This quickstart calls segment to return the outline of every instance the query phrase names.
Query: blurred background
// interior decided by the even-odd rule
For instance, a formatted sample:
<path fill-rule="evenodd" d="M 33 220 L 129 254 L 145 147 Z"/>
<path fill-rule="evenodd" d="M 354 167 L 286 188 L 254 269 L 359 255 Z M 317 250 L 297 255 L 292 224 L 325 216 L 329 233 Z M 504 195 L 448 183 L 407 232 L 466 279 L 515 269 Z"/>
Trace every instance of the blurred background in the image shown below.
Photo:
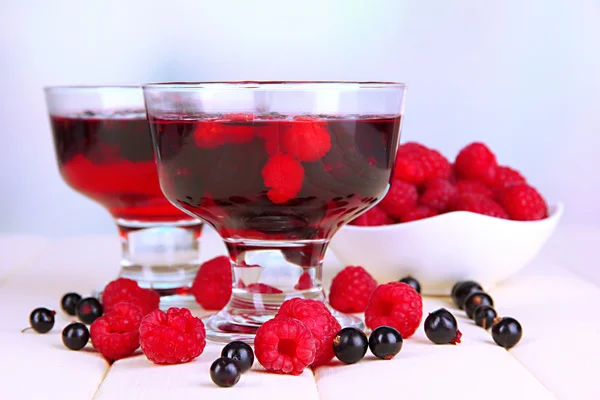
<path fill-rule="evenodd" d="M 4 150 L 0 160 L 0 231 L 30 233 L 59 236 L 116 231 L 108 213 L 97 204 L 72 191 L 58 174 L 42 87 L 49 85 L 86 84 L 137 84 L 150 81 L 215 80 L 390 80 L 406 82 L 408 89 L 402 141 L 418 141 L 435 148 L 452 160 L 461 147 L 472 141 L 484 141 L 492 148 L 501 163 L 519 169 L 551 204 L 561 200 L 567 205 L 563 223 L 600 225 L 599 181 L 600 157 L 600 2 L 596 0 L 506 0 L 501 2 L 404 0 L 272 1 L 261 0 L 183 1 L 136 0 L 91 2 L 73 1 L 5 1 L 0 2 L 0 144 Z"/>

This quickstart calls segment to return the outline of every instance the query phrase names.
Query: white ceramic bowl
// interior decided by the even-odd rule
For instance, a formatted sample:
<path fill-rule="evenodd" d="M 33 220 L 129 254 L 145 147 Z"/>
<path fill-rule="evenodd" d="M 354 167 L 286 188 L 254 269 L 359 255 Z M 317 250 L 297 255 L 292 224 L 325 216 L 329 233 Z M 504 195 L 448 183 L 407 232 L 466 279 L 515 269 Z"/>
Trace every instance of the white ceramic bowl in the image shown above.
<path fill-rule="evenodd" d="M 421 283 L 422 294 L 435 295 L 448 295 L 456 281 L 471 279 L 479 282 L 486 290 L 515 274 L 533 260 L 555 229 L 563 212 L 563 205 L 559 203 L 549 209 L 549 215 L 545 220 L 521 222 L 501 219 L 464 211 L 453 212 L 413 222 L 377 227 L 345 226 L 337 232 L 329 247 L 344 265 L 362 265 L 380 283 L 395 281 L 410 274 Z"/>

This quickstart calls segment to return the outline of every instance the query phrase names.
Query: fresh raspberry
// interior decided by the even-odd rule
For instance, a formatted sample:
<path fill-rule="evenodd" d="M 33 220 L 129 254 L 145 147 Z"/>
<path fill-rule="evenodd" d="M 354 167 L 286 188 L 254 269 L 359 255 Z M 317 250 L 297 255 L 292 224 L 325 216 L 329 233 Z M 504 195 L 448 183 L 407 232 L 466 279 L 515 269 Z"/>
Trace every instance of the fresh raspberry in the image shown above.
<path fill-rule="evenodd" d="M 280 144 L 283 152 L 291 155 L 300 161 L 317 161 L 327 154 L 331 148 L 331 138 L 326 123 L 319 121 L 311 117 L 301 116 L 295 118 L 293 122 L 286 123 L 282 123 L 283 134 L 280 138 Z"/>
<path fill-rule="evenodd" d="M 332 282 L 329 295 L 329 301 L 332 307 L 337 310 L 344 313 L 353 313 L 364 312 L 367 307 L 371 295 L 377 286 L 375 279 L 361 266 L 347 266 L 335 276 Z"/>
<path fill-rule="evenodd" d="M 303 272 L 300 276 L 297 283 L 294 287 L 294 289 L 299 290 L 305 290 L 313 288 L 313 282 L 311 276 L 308 272 Z"/>
<path fill-rule="evenodd" d="M 109 283 L 105 288 L 102 294 L 102 303 L 105 314 L 111 312 L 115 305 L 122 302 L 133 304 L 139 306 L 144 316 L 159 307 L 160 299 L 160 295 L 153 290 L 140 288 L 137 282 L 133 280 L 124 278 L 119 278 Z"/>
<path fill-rule="evenodd" d="M 442 213 L 447 210 L 451 202 L 457 194 L 457 188 L 451 183 L 444 179 L 436 178 L 438 179 L 432 179 L 425 182 L 425 191 L 420 195 L 419 200 L 420 204 L 431 208 Z"/>
<path fill-rule="evenodd" d="M 228 143 L 239 144 L 245 143 L 251 141 L 254 136 L 254 127 L 252 124 L 255 115 L 247 113 L 228 113 L 230 114 L 225 114 L 218 120 L 222 123 L 219 124 Z"/>
<path fill-rule="evenodd" d="M 438 215 L 437 211 L 429 207 L 425 206 L 419 206 L 414 208 L 403 215 L 400 222 L 407 222 L 414 221 L 431 217 Z"/>
<path fill-rule="evenodd" d="M 493 186 L 496 190 L 500 190 L 512 185 L 522 183 L 526 183 L 526 179 L 516 170 L 509 167 L 503 166 L 499 166 L 497 169 L 496 178 Z"/>
<path fill-rule="evenodd" d="M 274 318 L 261 325 L 256 332 L 254 341 L 255 355 L 260 364 L 268 371 L 278 373 L 296 375 L 301 375 L 305 368 L 313 363 L 315 359 L 316 347 L 316 342 L 310 331 L 303 323 L 296 319 L 282 316 L 283 317 Z"/>
<path fill-rule="evenodd" d="M 230 262 L 228 257 L 224 256 L 218 256 L 202 264 L 198 271 L 191 287 L 191 291 L 197 302 L 206 310 L 220 310 L 225 307 L 231 296 L 232 290 L 232 275 Z"/>
<path fill-rule="evenodd" d="M 333 348 L 333 339 L 342 328 L 336 319 L 322 302 L 316 300 L 306 299 L 294 298 L 283 302 L 275 318 L 284 317 L 295 318 L 299 320 L 309 329 L 315 340 L 315 359 L 311 366 L 315 367 L 326 364 L 334 357 Z"/>
<path fill-rule="evenodd" d="M 455 183 L 455 185 L 460 195 L 465 194 L 476 194 L 491 198 L 493 197 L 493 191 L 485 185 L 477 181 L 461 180 Z"/>
<path fill-rule="evenodd" d="M 201 148 L 215 148 L 224 144 L 228 141 L 222 129 L 222 124 L 212 121 L 197 121 L 193 136 L 197 146 Z"/>
<path fill-rule="evenodd" d="M 394 224 L 396 221 L 390 216 L 379 206 L 375 206 L 356 218 L 351 222 L 352 225 L 361 226 L 377 226 Z"/>
<path fill-rule="evenodd" d="M 496 177 L 496 171 L 498 166 L 496 157 L 485 144 L 479 142 L 475 142 L 468 145 L 461 150 L 457 156 L 454 164 L 459 179 L 470 180 L 475 180 L 490 186 L 494 184 Z"/>
<path fill-rule="evenodd" d="M 415 185 L 398 180 L 394 180 L 388 192 L 378 205 L 393 218 L 400 219 L 402 215 L 416 206 L 418 199 L 418 192 Z"/>
<path fill-rule="evenodd" d="M 198 318 L 193 316 L 188 309 L 172 307 L 168 309 L 166 313 L 159 309 L 155 310 L 142 319 L 139 330 L 141 348 L 148 359 L 156 364 L 176 364 L 189 362 L 202 354 L 206 344 L 205 338 L 206 334 L 203 322 Z"/>
<path fill-rule="evenodd" d="M 140 323 L 143 317 L 140 307 L 133 304 L 125 303 L 118 303 L 113 306 L 110 312 L 95 320 L 90 327 L 90 336 L 92 344 L 107 360 L 112 361 L 120 359 L 129 356 L 135 352 L 139 346 L 139 329 Z"/>
<path fill-rule="evenodd" d="M 370 329 L 374 329 L 380 326 L 390 326 L 396 328 L 405 340 L 414 334 L 419 326 L 422 318 L 422 300 L 421 295 L 417 292 L 408 284 L 401 282 L 391 282 L 378 286 L 375 290 L 372 295 L 365 313 L 365 323 Z"/>
<path fill-rule="evenodd" d="M 504 189 L 498 196 L 500 203 L 507 212 L 511 220 L 530 221 L 543 219 L 547 217 L 548 213 L 548 207 L 546 202 L 539 192 L 535 188 L 523 183 L 510 186 Z"/>
<path fill-rule="evenodd" d="M 499 218 L 508 219 L 508 214 L 500 205 L 490 198 L 482 195 L 469 193 L 458 196 L 451 206 L 451 211 L 467 211 Z"/>
<path fill-rule="evenodd" d="M 279 204 L 284 203 L 294 198 L 301 190 L 304 178 L 304 170 L 301 164 L 290 155 L 281 154 L 271 156 L 262 170 L 262 175 L 265 186 L 270 188 L 266 196 L 274 203 Z"/>
<path fill-rule="evenodd" d="M 420 184 L 429 179 L 437 178 L 448 179 L 451 172 L 451 167 L 449 162 L 442 154 L 437 151 L 413 142 L 409 142 L 399 146 L 394 171 L 395 178 L 409 183 Z"/>

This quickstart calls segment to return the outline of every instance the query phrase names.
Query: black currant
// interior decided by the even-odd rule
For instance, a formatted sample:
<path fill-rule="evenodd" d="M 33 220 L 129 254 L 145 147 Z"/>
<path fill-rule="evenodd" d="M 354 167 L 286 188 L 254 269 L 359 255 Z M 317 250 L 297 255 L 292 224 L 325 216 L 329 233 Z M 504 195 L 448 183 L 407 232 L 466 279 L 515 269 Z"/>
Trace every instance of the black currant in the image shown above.
<path fill-rule="evenodd" d="M 505 317 L 500 319 L 497 318 L 491 330 L 493 340 L 500 346 L 509 349 L 516 345 L 522 339 L 522 328 L 520 324 L 516 319 L 509 317 Z"/>
<path fill-rule="evenodd" d="M 497 313 L 493 307 L 486 305 L 481 305 L 475 309 L 473 316 L 474 320 L 477 325 L 482 327 L 485 329 L 489 329 L 493 324 L 494 319 L 497 317 Z"/>
<path fill-rule="evenodd" d="M 444 308 L 441 308 L 428 314 L 424 324 L 424 329 L 427 337 L 435 344 L 459 344 L 462 336 L 455 318 L 449 311 Z"/>
<path fill-rule="evenodd" d="M 482 291 L 477 291 L 471 293 L 466 299 L 464 305 L 464 309 L 468 317 L 472 319 L 474 316 L 475 309 L 481 306 L 485 305 L 493 307 L 494 303 L 490 295 Z"/>
<path fill-rule="evenodd" d="M 464 303 L 467 297 L 472 293 L 476 291 L 483 291 L 483 288 L 477 282 L 473 281 L 462 281 L 454 285 L 451 295 L 457 307 L 462 310 L 464 307 Z"/>
<path fill-rule="evenodd" d="M 52 310 L 45 308 L 41 307 L 35 309 L 31 312 L 29 317 L 30 327 L 35 331 L 42 334 L 49 332 L 53 327 L 55 323 L 55 316 L 56 312 Z"/>
<path fill-rule="evenodd" d="M 244 342 L 240 341 L 233 341 L 228 344 L 223 348 L 221 353 L 221 357 L 228 358 L 232 359 L 238 362 L 240 369 L 241 373 L 245 373 L 247 371 L 252 367 L 254 360 L 254 354 L 252 349 L 249 345 Z"/>
<path fill-rule="evenodd" d="M 76 306 L 78 302 L 82 299 L 82 296 L 77 293 L 70 292 L 64 295 L 61 300 L 61 307 L 63 311 L 69 315 L 74 316 L 76 315 Z"/>
<path fill-rule="evenodd" d="M 366 353 L 368 346 L 368 341 L 364 332 L 358 328 L 350 327 L 346 327 L 339 331 L 333 340 L 333 348 L 335 356 L 341 361 L 346 364 L 352 364 L 361 360 Z"/>
<path fill-rule="evenodd" d="M 68 325 L 63 329 L 62 334 L 62 340 L 64 345 L 68 348 L 72 350 L 80 350 L 85 347 L 89 340 L 90 334 L 88 328 L 83 323 L 75 322 Z"/>
<path fill-rule="evenodd" d="M 421 293 L 421 288 L 420 284 L 417 280 L 410 276 L 408 276 L 399 280 L 399 282 L 402 282 L 407 284 L 414 288 L 417 293 Z"/>
<path fill-rule="evenodd" d="M 88 325 L 92 324 L 93 322 L 103 314 L 103 308 L 101 304 L 97 299 L 92 297 L 88 297 L 81 300 L 77 303 L 76 310 L 76 314 L 80 321 Z"/>
<path fill-rule="evenodd" d="M 240 368 L 238 362 L 230 358 L 221 357 L 213 362 L 210 368 L 210 375 L 213 382 L 220 387 L 231 387 L 238 383 L 241 376 Z"/>
<path fill-rule="evenodd" d="M 387 326 L 381 326 L 372 331 L 368 343 L 371 351 L 375 356 L 381 359 L 388 360 L 392 359 L 397 354 L 401 351 L 403 343 L 403 339 L 400 333 L 395 328 Z"/>

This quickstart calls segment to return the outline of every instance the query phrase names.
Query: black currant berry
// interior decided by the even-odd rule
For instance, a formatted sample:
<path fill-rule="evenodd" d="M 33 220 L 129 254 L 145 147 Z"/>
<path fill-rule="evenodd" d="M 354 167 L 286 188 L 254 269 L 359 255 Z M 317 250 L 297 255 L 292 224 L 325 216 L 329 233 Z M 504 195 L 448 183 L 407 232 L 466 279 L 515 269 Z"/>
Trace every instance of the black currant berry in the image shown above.
<path fill-rule="evenodd" d="M 487 305 L 483 305 L 476 308 L 473 315 L 474 320 L 477 325 L 482 327 L 485 329 L 489 329 L 493 324 L 494 319 L 497 317 L 497 313 L 493 307 Z"/>
<path fill-rule="evenodd" d="M 230 358 L 221 357 L 213 362 L 210 368 L 210 375 L 213 382 L 220 387 L 231 387 L 238 383 L 241 376 L 240 368 L 238 362 Z"/>
<path fill-rule="evenodd" d="M 435 344 L 459 344 L 462 336 L 455 318 L 449 311 L 444 308 L 441 308 L 428 314 L 424 324 L 424 329 L 427 337 Z"/>
<path fill-rule="evenodd" d="M 472 293 L 476 291 L 483 291 L 483 289 L 477 282 L 473 281 L 462 281 L 454 285 L 451 295 L 457 307 L 463 309 L 466 298 Z"/>
<path fill-rule="evenodd" d="M 62 334 L 62 340 L 64 345 L 68 348 L 75 351 L 80 350 L 85 347 L 89 340 L 90 336 L 88 328 L 83 323 L 75 322 L 68 325 L 63 329 Z"/>
<path fill-rule="evenodd" d="M 221 357 L 228 358 L 232 359 L 238 362 L 240 369 L 241 373 L 245 373 L 247 371 L 252 367 L 254 360 L 254 354 L 252 349 L 249 345 L 244 342 L 240 341 L 233 341 L 225 346 L 222 350 Z"/>
<path fill-rule="evenodd" d="M 86 324 L 86 325 L 90 325 L 98 318 L 103 315 L 103 308 L 101 304 L 97 299 L 92 297 L 88 297 L 81 300 L 77 303 L 76 310 L 76 314 L 80 321 Z"/>
<path fill-rule="evenodd" d="M 399 282 L 402 282 L 407 284 L 414 288 L 417 293 L 421 293 L 421 288 L 420 284 L 417 280 L 410 276 L 408 276 L 399 280 Z"/>
<path fill-rule="evenodd" d="M 388 360 L 392 359 L 397 354 L 401 351 L 403 343 L 403 339 L 400 333 L 395 328 L 387 326 L 380 326 L 371 333 L 368 343 L 371 351 L 375 356 L 381 359 Z"/>
<path fill-rule="evenodd" d="M 368 346 L 368 341 L 366 335 L 362 330 L 352 327 L 346 327 L 339 331 L 333 340 L 333 348 L 335 356 L 341 361 L 346 364 L 352 364 L 361 360 L 366 353 Z"/>
<path fill-rule="evenodd" d="M 516 345 L 522 339 L 522 328 L 520 324 L 516 319 L 509 317 L 505 317 L 500 319 L 497 318 L 491 330 L 493 340 L 500 346 L 509 349 Z"/>
<path fill-rule="evenodd" d="M 82 299 L 82 296 L 76 293 L 67 293 L 62 297 L 61 302 L 61 307 L 63 311 L 69 315 L 74 316 L 76 315 L 76 306 L 78 302 Z"/>
<path fill-rule="evenodd" d="M 43 334 L 49 332 L 53 327 L 55 323 L 55 311 L 45 308 L 41 307 L 35 309 L 31 312 L 29 318 L 30 326 L 35 332 Z"/>
<path fill-rule="evenodd" d="M 471 293 L 466 299 L 464 305 L 464 309 L 468 317 L 472 319 L 474 316 L 475 309 L 481 306 L 485 305 L 493 307 L 494 303 L 490 295 L 482 291 L 477 291 Z"/>

